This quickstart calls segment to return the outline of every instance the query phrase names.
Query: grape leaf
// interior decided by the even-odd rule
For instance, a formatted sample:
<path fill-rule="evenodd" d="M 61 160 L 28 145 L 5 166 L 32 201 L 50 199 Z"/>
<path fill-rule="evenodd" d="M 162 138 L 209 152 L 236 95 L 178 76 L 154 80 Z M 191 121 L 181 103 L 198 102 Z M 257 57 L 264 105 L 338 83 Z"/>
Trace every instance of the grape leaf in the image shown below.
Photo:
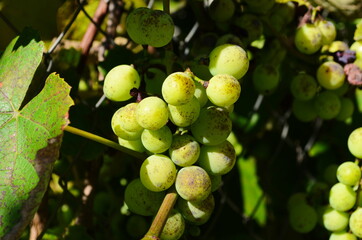
<path fill-rule="evenodd" d="M 69 95 L 70 88 L 57 74 L 51 74 L 47 79 L 42 91 L 22 108 L 21 107 L 35 72 L 42 59 L 43 49 L 43 43 L 34 39 L 29 35 L 22 35 L 11 42 L 0 59 L 0 179 L 0 239 L 18 239 L 25 228 L 30 222 L 40 203 L 47 186 L 54 162 L 58 156 L 63 127 L 68 124 L 67 113 L 73 102 Z"/>

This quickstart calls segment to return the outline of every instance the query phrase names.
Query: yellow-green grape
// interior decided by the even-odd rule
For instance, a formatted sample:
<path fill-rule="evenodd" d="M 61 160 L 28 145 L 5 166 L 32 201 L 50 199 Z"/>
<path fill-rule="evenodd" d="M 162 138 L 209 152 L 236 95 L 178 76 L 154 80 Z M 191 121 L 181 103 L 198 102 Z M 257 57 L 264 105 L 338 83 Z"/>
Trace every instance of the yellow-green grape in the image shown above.
<path fill-rule="evenodd" d="M 348 81 L 344 81 L 344 84 L 340 87 L 336 89 L 330 90 L 331 91 L 335 93 L 339 96 L 342 96 L 346 94 L 349 88 L 349 84 Z"/>
<path fill-rule="evenodd" d="M 210 175 L 223 175 L 227 173 L 232 169 L 235 164 L 236 160 L 236 156 L 234 148 L 232 144 L 226 140 L 220 144 L 212 146 L 203 145 L 201 148 L 200 155 L 198 162 L 198 165 L 207 171 Z"/>
<path fill-rule="evenodd" d="M 222 175 L 209 175 L 211 180 L 211 192 L 213 192 L 217 190 L 221 187 L 222 183 Z"/>
<path fill-rule="evenodd" d="M 165 240 L 176 240 L 180 239 L 184 232 L 185 228 L 185 221 L 181 213 L 177 210 L 176 209 L 172 209 L 168 217 L 167 218 L 166 222 L 160 235 L 160 239 Z"/>
<path fill-rule="evenodd" d="M 187 74 L 183 72 L 175 72 L 171 74 L 164 80 L 164 81 L 162 85 L 162 95 L 164 99 L 167 103 L 175 106 L 185 104 L 192 100 L 195 90 L 195 84 L 192 78 Z"/>
<path fill-rule="evenodd" d="M 311 100 L 304 101 L 296 99 L 294 99 L 292 105 L 292 112 L 293 114 L 299 121 L 304 122 L 310 122 L 316 119 L 317 116 L 317 112 L 314 106 L 314 102 L 313 99 Z"/>
<path fill-rule="evenodd" d="M 211 191 L 211 180 L 209 176 L 206 171 L 202 168 L 198 166 L 187 166 L 182 168 L 178 171 L 175 183 L 175 187 L 178 194 L 184 199 L 188 201 L 201 201 L 207 198 Z"/>
<path fill-rule="evenodd" d="M 356 53 L 356 58 L 358 59 L 362 59 L 362 40 L 357 41 L 353 42 L 351 46 L 350 45 L 350 50 L 355 51 Z"/>
<path fill-rule="evenodd" d="M 302 204 L 307 204 L 307 194 L 304 192 L 299 192 L 292 194 L 288 199 L 287 206 L 288 210 L 291 210 L 295 205 Z"/>
<path fill-rule="evenodd" d="M 335 232 L 331 233 L 330 238 L 329 236 L 329 240 L 357 240 L 357 237 L 353 234 L 345 231 L 341 231 L 339 232 Z"/>
<path fill-rule="evenodd" d="M 362 208 L 358 207 L 351 215 L 350 217 L 349 224 L 350 229 L 354 235 L 358 237 L 358 238 L 362 238 Z"/>
<path fill-rule="evenodd" d="M 161 89 L 164 79 L 168 76 L 163 71 L 157 68 L 148 68 L 144 76 L 145 85 L 146 92 L 151 95 L 157 95 L 162 96 Z"/>
<path fill-rule="evenodd" d="M 322 35 L 322 45 L 328 45 L 334 41 L 336 37 L 336 28 L 333 22 L 326 20 L 320 20 L 315 23 Z"/>
<path fill-rule="evenodd" d="M 316 81 L 314 77 L 308 74 L 304 73 L 300 73 L 294 77 L 293 78 L 290 85 L 291 92 L 294 97 L 296 99 L 304 101 L 312 99 L 316 94 L 318 90 L 318 86 Z"/>
<path fill-rule="evenodd" d="M 156 214 L 158 210 L 162 203 L 165 196 L 165 192 L 156 192 L 148 190 L 142 183 L 140 179 L 136 178 L 130 182 L 127 186 L 125 190 L 124 196 L 124 200 L 130 211 L 137 214 L 144 216 L 151 216 Z"/>
<path fill-rule="evenodd" d="M 261 94 L 267 95 L 273 93 L 279 84 L 280 78 L 279 69 L 278 71 L 277 67 L 271 64 L 259 64 L 255 69 L 252 76 L 253 84 L 257 92 Z"/>
<path fill-rule="evenodd" d="M 200 111 L 200 104 L 198 100 L 194 95 L 193 98 L 187 103 L 180 105 L 175 106 L 170 104 L 168 104 L 169 114 L 169 119 L 170 119 L 172 123 L 179 127 L 185 127 L 189 126 L 196 121 L 199 115 Z"/>
<path fill-rule="evenodd" d="M 208 87 L 206 88 L 206 92 L 209 99 L 212 103 L 218 106 L 224 107 L 229 106 L 235 103 L 238 99 L 240 95 L 241 89 L 241 87 L 239 81 L 231 75 L 225 74 L 217 74 L 209 80 Z"/>
<path fill-rule="evenodd" d="M 138 73 L 132 66 L 126 65 L 120 65 L 113 68 L 109 71 L 105 77 L 104 81 L 103 92 L 107 98 L 113 101 L 124 101 L 128 100 L 132 97 L 130 94 L 130 90 L 134 88 L 138 88 L 140 85 L 140 78 Z"/>
<path fill-rule="evenodd" d="M 138 103 L 130 103 L 125 106 L 120 108 L 119 111 L 119 117 L 120 125 L 124 130 L 132 132 L 138 132 L 143 130 L 142 126 L 140 126 L 136 120 L 136 109 L 138 105 Z"/>
<path fill-rule="evenodd" d="M 146 44 L 146 40 L 144 36 L 144 34 L 140 33 L 141 20 L 143 16 L 148 15 L 151 10 L 149 8 L 143 7 L 142 7 L 134 9 L 127 17 L 126 22 L 126 29 L 129 36 L 135 43 L 142 44 Z"/>
<path fill-rule="evenodd" d="M 217 22 L 225 22 L 229 20 L 233 17 L 235 10 L 235 5 L 233 1 L 231 0 L 213 0 L 209 7 L 209 14 L 212 19 Z"/>
<path fill-rule="evenodd" d="M 192 134 L 198 142 L 207 145 L 216 145 L 221 143 L 226 140 L 231 131 L 232 125 L 231 119 L 229 118 L 229 114 L 227 110 L 223 109 L 224 108 L 210 106 L 206 108 L 201 109 L 199 116 L 195 123 L 191 125 L 191 130 Z"/>
<path fill-rule="evenodd" d="M 113 114 L 111 121 L 111 126 L 114 133 L 119 137 L 126 140 L 136 140 L 140 138 L 142 131 L 143 130 L 133 132 L 125 130 L 121 125 L 121 121 L 120 116 L 122 111 L 123 110 L 119 109 Z"/>
<path fill-rule="evenodd" d="M 320 117 L 327 120 L 335 118 L 339 113 L 341 108 L 341 101 L 339 96 L 332 92 L 328 91 L 324 91 L 315 97 L 314 104 L 314 106 L 319 117 Z"/>
<path fill-rule="evenodd" d="M 154 153 L 162 153 L 168 150 L 171 145 L 172 141 L 172 133 L 168 126 L 163 126 L 162 128 L 155 130 L 150 130 L 146 129 L 142 132 L 141 139 L 143 145 L 149 152 Z"/>
<path fill-rule="evenodd" d="M 195 82 L 195 89 L 194 96 L 198 99 L 200 106 L 201 107 L 206 106 L 204 105 L 208 102 L 208 98 L 206 93 L 206 89 L 201 83 L 197 82 Z"/>
<path fill-rule="evenodd" d="M 348 140 L 348 148 L 351 154 L 357 158 L 362 159 L 362 127 L 356 129 L 349 135 Z"/>
<path fill-rule="evenodd" d="M 328 51 L 332 53 L 339 51 L 344 51 L 349 50 L 349 48 L 348 44 L 342 41 L 333 41 L 329 46 Z"/>
<path fill-rule="evenodd" d="M 145 98 L 141 101 L 139 103 L 136 110 L 136 119 L 139 124 L 140 125 L 144 128 L 146 129 L 155 130 L 159 129 L 165 125 L 167 123 L 168 119 L 168 111 L 167 104 L 160 98 L 152 96 Z"/>
<path fill-rule="evenodd" d="M 124 139 L 120 137 L 118 137 L 118 143 L 122 146 L 129 149 L 139 152 L 141 152 L 141 153 L 146 151 L 145 147 L 144 147 L 140 138 L 134 140 L 130 140 Z"/>
<path fill-rule="evenodd" d="M 132 215 L 127 219 L 126 226 L 126 230 L 127 232 L 132 238 L 137 239 L 141 239 L 146 233 L 150 225 L 146 219 L 145 217 L 137 215 Z"/>
<path fill-rule="evenodd" d="M 169 149 L 169 155 L 172 161 L 177 165 L 182 167 L 189 166 L 193 165 L 198 159 L 200 154 L 200 146 L 198 142 L 191 135 L 185 134 L 183 135 L 174 135 L 173 138 L 172 143 Z"/>
<path fill-rule="evenodd" d="M 320 31 L 315 25 L 310 23 L 306 23 L 297 29 L 296 32 L 294 42 L 297 49 L 302 53 L 307 54 L 311 54 L 315 53 L 321 48 L 322 44 L 322 35 Z"/>
<path fill-rule="evenodd" d="M 343 67 L 338 63 L 333 61 L 327 61 L 320 65 L 317 71 L 317 79 L 320 85 L 325 88 L 330 90 L 335 89 L 336 89 L 342 86 L 345 80 L 345 75 Z"/>
<path fill-rule="evenodd" d="M 240 28 L 247 33 L 245 37 L 243 38 L 244 42 L 246 40 L 247 43 L 251 43 L 251 42 L 260 38 L 260 37 L 263 33 L 263 24 L 258 16 L 254 14 L 248 13 L 243 13 L 243 14 L 237 17 L 233 21 L 234 25 Z"/>
<path fill-rule="evenodd" d="M 197 225 L 201 225 L 206 223 L 209 219 L 210 218 L 215 207 L 215 202 L 214 198 L 212 194 L 209 194 L 206 199 L 197 202 L 184 200 L 185 199 L 179 198 L 177 201 L 177 208 L 188 222 Z"/>
<path fill-rule="evenodd" d="M 339 182 L 332 186 L 330 190 L 329 197 L 329 203 L 331 207 L 339 211 L 347 211 L 351 209 L 354 205 L 356 202 L 356 192 L 353 191 L 352 187 Z"/>
<path fill-rule="evenodd" d="M 317 223 L 318 218 L 316 212 L 314 208 L 307 204 L 297 204 L 299 205 L 294 205 L 289 211 L 289 221 L 291 225 L 292 228 L 296 231 L 300 233 L 307 233 L 313 230 Z"/>
<path fill-rule="evenodd" d="M 163 191 L 167 189 L 172 186 L 175 181 L 176 177 L 176 168 L 174 164 L 169 157 L 161 154 L 155 154 L 148 157 L 142 164 L 140 170 L 140 178 L 143 185 L 148 189 L 152 191 L 158 192 Z"/>
<path fill-rule="evenodd" d="M 342 183 L 347 185 L 354 186 L 359 183 L 361 176 L 361 170 L 359 166 L 355 163 L 350 161 L 348 161 L 339 165 L 339 166 L 336 173 L 338 181 Z"/>
<path fill-rule="evenodd" d="M 332 208 L 333 207 L 328 207 L 324 210 L 323 215 L 323 224 L 326 229 L 333 232 L 345 230 L 347 228 L 349 220 L 349 214 L 346 212 L 338 211 Z"/>
<path fill-rule="evenodd" d="M 247 71 L 249 67 L 249 60 L 246 53 L 244 49 L 237 45 L 229 44 L 223 44 L 213 49 L 209 55 L 209 67 L 210 73 L 214 76 L 218 74 L 228 74 L 234 77 L 239 80 L 244 76 Z"/>

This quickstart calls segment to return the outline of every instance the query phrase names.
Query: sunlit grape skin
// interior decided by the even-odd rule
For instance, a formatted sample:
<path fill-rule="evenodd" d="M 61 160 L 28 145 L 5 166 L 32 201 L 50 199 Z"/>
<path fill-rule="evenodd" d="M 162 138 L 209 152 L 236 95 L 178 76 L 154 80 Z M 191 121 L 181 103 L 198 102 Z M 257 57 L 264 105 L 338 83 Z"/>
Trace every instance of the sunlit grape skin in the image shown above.
<path fill-rule="evenodd" d="M 346 229 L 348 225 L 349 219 L 349 214 L 346 212 L 338 211 L 330 207 L 327 207 L 323 213 L 323 224 L 326 229 L 332 232 L 341 231 Z"/>
<path fill-rule="evenodd" d="M 185 221 L 181 213 L 176 209 L 172 209 L 168 216 L 164 227 L 160 235 L 160 238 L 164 240 L 176 240 L 180 239 L 184 232 L 185 228 Z"/>
<path fill-rule="evenodd" d="M 356 201 L 356 194 L 351 187 L 346 185 L 342 183 L 337 183 L 331 187 L 329 197 L 329 203 L 331 207 L 339 211 L 347 211 L 351 209 L 354 205 Z"/>
<path fill-rule="evenodd" d="M 319 29 L 322 35 L 322 43 L 323 45 L 327 45 L 334 41 L 336 37 L 336 28 L 333 22 L 325 20 L 320 20 L 316 22 L 316 25 L 318 29 Z"/>
<path fill-rule="evenodd" d="M 169 149 L 169 155 L 172 161 L 177 165 L 182 167 L 187 166 L 189 166 L 193 164 L 197 161 L 200 154 L 200 146 L 198 142 L 190 135 L 186 134 L 182 135 L 174 135 L 173 138 L 172 143 Z"/>
<path fill-rule="evenodd" d="M 171 145 L 172 141 L 172 133 L 168 126 L 163 126 L 162 128 L 155 130 L 151 130 L 147 129 L 143 130 L 142 134 L 141 135 L 141 140 L 143 145 L 149 152 L 156 153 L 161 153 L 167 151 Z"/>
<path fill-rule="evenodd" d="M 143 129 L 138 123 L 136 120 L 136 114 L 135 114 L 138 103 L 130 103 L 125 106 L 121 108 L 120 107 L 119 119 L 121 127 L 127 131 L 134 132 L 142 131 Z"/>
<path fill-rule="evenodd" d="M 126 65 L 118 65 L 110 70 L 105 77 L 103 88 L 104 93 L 107 98 L 113 101 L 124 101 L 128 100 L 132 97 L 130 94 L 130 90 L 134 88 L 138 88 L 140 85 L 140 78 L 138 73 L 132 66 Z"/>
<path fill-rule="evenodd" d="M 168 103 L 169 114 L 169 118 L 176 126 L 181 127 L 185 127 L 189 126 L 196 121 L 199 115 L 200 111 L 200 104 L 197 98 L 194 96 L 189 102 L 181 105 L 176 106 L 169 104 Z"/>
<path fill-rule="evenodd" d="M 320 65 L 317 71 L 317 79 L 320 85 L 325 88 L 331 90 L 336 89 L 342 86 L 344 82 L 345 78 L 345 74 L 343 68 L 339 63 L 332 61 L 327 61 Z"/>
<path fill-rule="evenodd" d="M 164 80 L 164 81 L 162 85 L 162 95 L 165 101 L 169 104 L 176 106 L 188 103 L 193 97 L 195 90 L 195 84 L 192 78 L 187 74 L 183 72 L 175 72 L 171 74 Z"/>
<path fill-rule="evenodd" d="M 357 158 L 362 159 L 362 127 L 356 129 L 349 135 L 348 140 L 348 148 L 351 154 Z"/>
<path fill-rule="evenodd" d="M 359 207 L 352 213 L 350 217 L 349 224 L 350 230 L 351 230 L 353 234 L 360 238 L 362 238 L 362 208 Z"/>
<path fill-rule="evenodd" d="M 157 97 L 152 96 L 150 97 L 144 98 L 138 105 L 136 111 L 136 119 L 139 124 L 140 125 L 144 128 L 146 129 L 155 130 L 159 129 L 165 125 L 167 123 L 169 114 L 168 113 L 168 109 L 166 103 L 161 99 Z"/>
<path fill-rule="evenodd" d="M 126 140 L 136 140 L 140 138 L 142 131 L 143 130 L 133 132 L 123 129 L 122 124 L 121 118 L 120 116 L 122 112 L 122 109 L 118 109 L 113 115 L 111 121 L 111 126 L 113 131 L 117 136 Z"/>
<path fill-rule="evenodd" d="M 361 170 L 359 166 L 356 163 L 348 161 L 349 162 L 345 162 L 340 165 L 339 166 L 337 170 L 337 179 L 342 183 L 351 186 L 353 186 L 360 182 L 361 174 Z"/>
<path fill-rule="evenodd" d="M 338 232 L 335 232 L 331 233 L 329 240 L 357 240 L 357 237 L 353 234 L 348 232 L 342 231 Z"/>
<path fill-rule="evenodd" d="M 206 90 L 207 95 L 210 101 L 217 106 L 225 107 L 234 104 L 238 99 L 240 95 L 241 89 L 241 88 L 240 84 L 238 80 L 232 76 L 227 74 L 217 74 L 209 80 L 207 89 Z"/>
<path fill-rule="evenodd" d="M 297 29 L 296 32 L 294 42 L 297 49 L 302 53 L 307 54 L 311 54 L 315 53 L 321 48 L 322 44 L 322 35 L 318 28 L 313 24 L 309 23 L 306 23 Z"/>

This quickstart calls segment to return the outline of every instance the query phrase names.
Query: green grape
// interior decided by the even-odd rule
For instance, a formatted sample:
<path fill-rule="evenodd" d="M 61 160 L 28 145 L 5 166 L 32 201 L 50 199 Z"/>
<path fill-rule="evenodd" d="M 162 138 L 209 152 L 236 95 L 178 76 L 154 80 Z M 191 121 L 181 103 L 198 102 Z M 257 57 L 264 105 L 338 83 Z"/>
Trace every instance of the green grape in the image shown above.
<path fill-rule="evenodd" d="M 201 225 L 206 223 L 210 218 L 215 207 L 215 202 L 214 198 L 212 194 L 209 194 L 206 199 L 197 202 L 184 200 L 185 199 L 179 198 L 177 201 L 177 208 L 181 213 L 186 220 L 191 223 L 197 225 Z"/>
<path fill-rule="evenodd" d="M 229 106 L 235 103 L 238 99 L 240 95 L 241 89 L 241 88 L 240 84 L 238 80 L 232 76 L 227 74 L 217 74 L 209 80 L 208 87 L 206 88 L 206 92 L 209 99 L 212 103 L 218 106 L 224 107 Z"/>
<path fill-rule="evenodd" d="M 195 82 L 195 89 L 194 96 L 198 99 L 200 106 L 201 107 L 206 106 L 204 105 L 208 102 L 208 98 L 206 93 L 206 89 L 201 83 L 197 82 Z"/>
<path fill-rule="evenodd" d="M 316 94 L 318 90 L 318 86 L 316 81 L 314 77 L 305 73 L 300 73 L 293 78 L 290 85 L 291 92 L 292 94 L 296 99 L 304 101 L 312 99 Z"/>
<path fill-rule="evenodd" d="M 292 105 L 292 112 L 293 114 L 299 121 L 304 122 L 310 122 L 316 119 L 317 115 L 317 112 L 314 106 L 314 102 L 312 98 L 312 100 L 304 101 L 296 99 L 294 99 Z"/>
<path fill-rule="evenodd" d="M 118 137 L 118 141 L 119 145 L 120 145 L 129 149 L 139 152 L 145 152 L 146 150 L 142 143 L 141 139 L 139 138 L 135 140 L 130 140 L 124 139 L 120 137 Z"/>
<path fill-rule="evenodd" d="M 342 183 L 337 183 L 331 187 L 329 195 L 329 203 L 331 207 L 339 211 L 347 211 L 351 209 L 354 205 L 356 202 L 356 192 L 354 192 L 351 186 L 346 185 Z"/>
<path fill-rule="evenodd" d="M 243 149 L 242 145 L 241 145 L 236 136 L 234 132 L 231 132 L 226 140 L 228 140 L 233 146 L 235 150 L 235 152 L 237 156 L 240 155 Z"/>
<path fill-rule="evenodd" d="M 357 238 L 354 234 L 343 231 L 339 231 L 341 232 L 335 232 L 331 233 L 330 238 L 329 236 L 329 240 L 357 240 Z"/>
<path fill-rule="evenodd" d="M 175 183 L 175 187 L 178 194 L 184 199 L 188 201 L 201 201 L 208 197 L 211 192 L 211 180 L 209 176 L 206 171 L 202 168 L 198 166 L 187 166 L 182 168 L 178 171 Z"/>
<path fill-rule="evenodd" d="M 207 59 L 207 55 L 202 55 L 199 57 L 197 57 L 198 60 L 191 62 L 189 66 L 188 66 L 192 73 L 196 76 L 201 79 L 210 79 L 212 76 L 207 65 L 205 64 L 200 63 L 206 60 L 203 59 Z M 197 83 L 199 82 L 195 82 L 195 84 Z"/>
<path fill-rule="evenodd" d="M 172 161 L 177 165 L 183 167 L 192 165 L 198 160 L 200 153 L 200 146 L 198 142 L 191 135 L 185 134 L 183 135 L 174 135 L 173 138 L 172 143 L 169 149 L 169 155 Z"/>
<path fill-rule="evenodd" d="M 146 129 L 142 132 L 141 139 L 142 143 L 146 150 L 147 150 L 152 153 L 161 153 L 167 151 L 171 145 L 172 141 L 172 133 L 168 126 L 164 126 L 159 129 L 155 130 L 150 130 Z"/>
<path fill-rule="evenodd" d="M 118 111 L 119 111 L 118 116 L 119 125 L 125 130 L 131 132 L 138 132 L 143 130 L 143 129 L 138 123 L 136 120 L 136 109 L 138 105 L 138 103 L 130 103 L 125 106 L 120 108 Z"/>
<path fill-rule="evenodd" d="M 291 210 L 295 205 L 302 204 L 307 204 L 307 194 L 304 192 L 299 192 L 292 194 L 288 199 L 287 206 L 288 210 Z"/>
<path fill-rule="evenodd" d="M 131 39 L 135 42 L 139 44 L 145 44 L 150 45 L 154 47 L 162 47 L 169 43 L 172 39 L 174 32 L 174 24 L 172 19 L 170 15 L 163 11 L 159 10 L 155 10 L 144 8 L 137 8 L 128 15 L 126 22 L 126 28 L 129 35 Z"/>
<path fill-rule="evenodd" d="M 121 109 L 118 109 L 113 115 L 111 121 L 111 126 L 114 133 L 119 137 L 126 140 L 136 140 L 140 138 L 142 131 L 142 130 L 134 132 L 126 131 L 121 125 L 121 118 L 120 120 Z"/>
<path fill-rule="evenodd" d="M 160 239 L 165 240 L 176 240 L 180 239 L 184 232 L 185 228 L 185 221 L 181 213 L 177 210 L 176 209 L 172 209 L 168 217 L 167 218 L 166 222 L 160 235 Z"/>
<path fill-rule="evenodd" d="M 314 106 L 319 117 L 320 117 L 327 120 L 334 118 L 339 114 L 341 107 L 341 101 L 339 97 L 334 93 L 329 91 L 324 91 L 315 97 Z"/>
<path fill-rule="evenodd" d="M 357 158 L 362 159 L 362 127 L 356 129 L 349 135 L 348 140 L 348 148 L 351 154 Z"/>
<path fill-rule="evenodd" d="M 200 143 L 207 145 L 216 145 L 221 143 L 226 140 L 231 131 L 232 125 L 231 119 L 229 117 L 229 113 L 224 109 L 219 107 L 215 107 L 211 106 L 206 108 L 201 109 L 199 116 L 195 123 L 191 125 L 191 131 L 196 140 Z"/>
<path fill-rule="evenodd" d="M 272 16 L 278 16 L 282 19 L 284 24 L 287 24 L 292 22 L 294 18 L 295 12 L 295 5 L 291 2 L 290 1 L 286 3 L 279 3 L 281 4 L 276 3 L 273 8 L 271 12 L 272 14 Z"/>
<path fill-rule="evenodd" d="M 273 7 L 275 3 L 275 1 L 273 0 L 257 0 L 259 1 L 251 0 L 245 0 L 245 1 L 247 4 L 247 9 L 248 11 L 261 14 L 265 14 L 270 11 Z"/>
<path fill-rule="evenodd" d="M 146 129 L 155 130 L 159 129 L 165 125 L 167 123 L 169 115 L 168 114 L 168 109 L 166 104 L 162 99 L 157 97 L 152 96 L 150 97 L 145 98 L 141 101 L 140 101 L 137 107 L 136 112 L 136 119 L 139 124 L 140 125 L 144 128 Z"/>
<path fill-rule="evenodd" d="M 246 73 L 249 67 L 249 61 L 246 53 L 244 49 L 237 45 L 229 44 L 224 44 L 219 46 L 218 46 L 211 51 L 209 55 L 210 62 L 209 63 L 209 67 L 210 73 L 214 76 L 218 74 L 227 74 L 231 75 L 237 79 L 241 79 Z"/>
<path fill-rule="evenodd" d="M 209 14 L 212 19 L 217 22 L 225 22 L 231 19 L 234 14 L 235 10 L 235 6 L 233 1 L 231 0 L 213 0 L 209 7 Z"/>
<path fill-rule="evenodd" d="M 124 196 L 124 200 L 126 204 L 130 211 L 139 215 L 146 216 L 151 216 L 156 214 L 158 210 L 162 203 L 165 196 L 165 192 L 154 192 L 149 190 L 144 186 L 138 177 L 130 182 L 127 186 L 125 190 Z"/>
<path fill-rule="evenodd" d="M 342 96 L 346 94 L 349 88 L 349 84 L 348 81 L 344 81 L 343 85 L 340 87 L 336 89 L 330 90 L 330 91 L 335 93 L 339 96 Z"/>
<path fill-rule="evenodd" d="M 217 190 L 221 187 L 222 183 L 222 175 L 208 175 L 210 176 L 211 184 L 211 192 L 213 192 Z"/>
<path fill-rule="evenodd" d="M 320 85 L 325 88 L 330 90 L 335 89 L 336 89 L 342 86 L 345 80 L 345 75 L 343 67 L 338 63 L 333 61 L 327 61 L 320 65 L 317 71 L 317 79 Z"/>
<path fill-rule="evenodd" d="M 320 20 L 315 23 L 315 24 L 321 33 L 322 35 L 322 45 L 328 45 L 334 41 L 336 37 L 336 28 L 333 22 L 325 20 Z"/>
<path fill-rule="evenodd" d="M 263 33 L 263 24 L 257 15 L 252 14 L 248 13 L 245 13 L 240 16 L 237 17 L 233 22 L 235 25 L 243 30 L 247 33 L 246 40 L 247 43 L 251 43 L 251 42 L 260 38 L 260 37 Z"/>
<path fill-rule="evenodd" d="M 296 231 L 300 233 L 307 233 L 313 230 L 317 223 L 318 218 L 317 215 L 316 211 L 314 208 L 307 204 L 296 204 L 298 205 L 293 205 L 293 206 L 289 211 L 289 221 L 291 225 L 292 228 Z"/>
<path fill-rule="evenodd" d="M 353 42 L 351 46 L 350 45 L 350 50 L 355 51 L 356 53 L 356 58 L 358 59 L 362 59 L 362 40 L 357 41 Z"/>
<path fill-rule="evenodd" d="M 162 87 L 162 95 L 164 99 L 167 103 L 175 106 L 185 104 L 192 100 L 195 90 L 195 84 L 192 78 L 187 74 L 183 72 L 175 72 L 171 74 L 164 80 Z"/>
<path fill-rule="evenodd" d="M 109 99 L 113 101 L 124 101 L 128 100 L 132 97 L 130 94 L 130 90 L 134 88 L 138 88 L 140 85 L 140 78 L 137 71 L 131 66 L 127 65 L 120 65 L 113 68 L 109 71 L 105 77 L 104 82 L 103 89 L 105 96 Z"/>
<path fill-rule="evenodd" d="M 337 173 L 336 173 L 338 181 L 346 185 L 354 186 L 359 183 L 361 176 L 361 170 L 359 166 L 355 163 L 350 161 L 347 161 L 338 166 Z"/>
<path fill-rule="evenodd" d="M 129 235 L 133 238 L 136 239 L 140 239 L 146 234 L 149 227 L 149 224 L 145 217 L 137 215 L 132 215 L 127 219 L 126 226 L 126 230 Z"/>
<path fill-rule="evenodd" d="M 157 68 L 148 68 L 144 76 L 145 84 L 146 85 L 145 88 L 147 93 L 151 95 L 157 95 L 161 96 L 162 95 L 161 88 L 164 81 L 164 80 L 167 76 L 163 71 Z"/>
<path fill-rule="evenodd" d="M 323 215 L 323 224 L 326 229 L 333 232 L 345 230 L 347 228 L 349 220 L 349 214 L 346 212 L 338 211 L 332 208 L 333 207 L 328 207 L 324 210 Z"/>
<path fill-rule="evenodd" d="M 316 53 L 321 47 L 322 45 L 322 35 L 320 31 L 315 25 L 310 23 L 306 23 L 300 27 L 296 30 L 294 42 L 296 47 L 301 53 L 308 54 L 312 54 Z"/>
<path fill-rule="evenodd" d="M 245 46 L 242 40 L 237 36 L 231 33 L 226 33 L 218 38 L 216 43 L 215 46 L 217 46 L 225 44 L 231 44 L 238 45 L 242 47 L 244 47 Z M 208 78 L 202 78 L 205 79 L 210 79 L 212 76 Z"/>
<path fill-rule="evenodd" d="M 330 53 L 334 53 L 338 51 L 344 51 L 349 50 L 349 48 L 348 44 L 342 41 L 333 41 L 329 46 L 328 50 Z"/>
<path fill-rule="evenodd" d="M 236 156 L 234 148 L 232 144 L 226 140 L 218 145 L 210 146 L 204 145 L 201 147 L 200 156 L 198 162 L 199 166 L 206 170 L 210 175 L 223 175 L 227 173 L 232 169 L 235 164 L 236 160 Z"/>
<path fill-rule="evenodd" d="M 180 105 L 176 106 L 169 104 L 168 103 L 169 116 L 170 121 L 179 127 L 185 127 L 189 126 L 196 121 L 199 115 L 200 111 L 200 104 L 198 100 L 194 95 L 193 98 L 187 103 Z"/>
<path fill-rule="evenodd" d="M 358 238 L 362 238 L 362 208 L 359 207 L 355 210 L 354 210 L 350 217 L 349 224 L 350 229 L 354 235 L 358 237 Z"/>
<path fill-rule="evenodd" d="M 142 164 L 140 170 L 140 178 L 143 185 L 148 189 L 152 191 L 158 192 L 163 191 L 167 189 L 172 186 L 175 181 L 176 177 L 176 168 L 174 164 L 169 157 L 161 154 L 155 154 L 148 157 Z"/>
<path fill-rule="evenodd" d="M 360 69 L 362 69 L 362 56 L 361 58 L 357 58 L 353 63 L 355 65 Z"/>
<path fill-rule="evenodd" d="M 254 70 L 252 77 L 253 81 L 253 84 L 257 92 L 261 94 L 267 95 L 273 93 L 279 84 L 280 78 L 279 70 L 274 65 L 268 64 L 259 64 Z"/>

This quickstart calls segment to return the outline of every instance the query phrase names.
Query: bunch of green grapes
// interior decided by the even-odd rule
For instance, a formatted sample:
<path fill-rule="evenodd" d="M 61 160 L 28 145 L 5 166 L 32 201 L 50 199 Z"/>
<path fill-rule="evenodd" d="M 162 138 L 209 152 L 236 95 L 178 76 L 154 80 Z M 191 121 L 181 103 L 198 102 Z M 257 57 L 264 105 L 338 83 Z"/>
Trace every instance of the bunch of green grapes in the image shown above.
<path fill-rule="evenodd" d="M 213 196 L 213 192 L 221 186 L 222 176 L 230 172 L 235 165 L 237 152 L 234 147 L 234 141 L 232 137 L 232 123 L 230 116 L 234 103 L 239 99 L 241 91 L 241 84 L 240 80 L 248 70 L 249 62 L 244 49 L 237 45 L 225 44 L 217 47 L 210 52 L 210 60 L 209 69 L 212 76 L 207 81 L 199 79 L 189 68 L 182 72 L 173 72 L 164 78 L 159 90 L 153 88 L 153 92 L 159 92 L 162 96 L 148 95 L 140 99 L 139 94 L 135 102 L 127 102 L 114 113 L 111 124 L 114 133 L 118 138 L 119 144 L 130 149 L 147 155 L 140 168 L 139 177 L 127 185 L 125 193 L 125 202 L 131 212 L 145 216 L 154 216 L 160 205 L 160 201 L 169 188 L 174 188 L 179 195 L 179 199 L 174 212 L 167 221 L 164 231 L 161 235 L 161 239 L 179 239 L 185 229 L 183 222 L 190 224 L 199 225 L 206 223 L 213 211 L 215 204 Z M 142 91 L 138 88 L 140 80 L 136 70 L 131 66 L 127 66 L 126 71 L 132 71 L 132 75 L 117 71 L 117 75 L 113 75 L 113 69 L 106 75 L 106 79 L 117 79 L 117 81 L 107 81 L 107 86 L 114 91 L 110 94 L 105 87 L 105 96 L 112 100 L 109 96 L 117 95 L 119 101 L 131 100 L 134 92 Z M 172 234 L 174 224 L 178 229 L 177 234 Z M 111 85 L 113 83 L 122 85 Z"/>

